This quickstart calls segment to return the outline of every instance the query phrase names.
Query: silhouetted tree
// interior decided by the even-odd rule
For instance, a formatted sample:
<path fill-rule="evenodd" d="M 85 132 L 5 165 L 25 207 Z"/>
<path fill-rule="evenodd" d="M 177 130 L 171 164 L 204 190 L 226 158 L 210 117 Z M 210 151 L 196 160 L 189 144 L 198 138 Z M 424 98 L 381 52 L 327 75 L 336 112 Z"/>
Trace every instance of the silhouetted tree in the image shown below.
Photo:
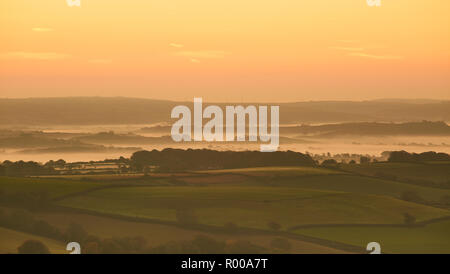
<path fill-rule="evenodd" d="M 433 151 L 425 152 L 419 154 L 415 153 L 409 153 L 405 151 L 392 151 L 388 159 L 389 162 L 416 162 L 437 161 L 450 161 L 450 155 L 445 153 L 437 153 Z"/>
<path fill-rule="evenodd" d="M 81 225 L 75 223 L 71 223 L 67 229 L 66 234 L 66 241 L 83 243 L 88 236 L 88 234 L 83 228 Z"/>
<path fill-rule="evenodd" d="M 281 229 L 281 225 L 278 223 L 273 221 L 269 221 L 267 225 L 269 229 L 276 231 L 280 230 Z"/>
<path fill-rule="evenodd" d="M 360 159 L 360 164 L 365 164 L 370 163 L 371 159 L 370 158 L 365 156 L 361 156 Z"/>
<path fill-rule="evenodd" d="M 402 193 L 401 198 L 403 200 L 416 203 L 423 203 L 424 201 L 424 200 L 417 192 L 413 191 L 406 191 Z"/>
<path fill-rule="evenodd" d="M 337 166 L 338 163 L 337 162 L 335 159 L 327 159 L 323 161 L 321 165 L 325 167 L 333 167 Z"/>
<path fill-rule="evenodd" d="M 195 224 L 197 223 L 197 219 L 192 209 L 177 209 L 176 212 L 176 217 L 177 221 L 181 224 L 187 224 L 187 225 L 191 224 Z"/>
<path fill-rule="evenodd" d="M 271 247 L 277 249 L 284 251 L 289 251 L 292 247 L 291 243 L 286 239 L 284 238 L 276 238 L 272 240 L 270 244 Z"/>
<path fill-rule="evenodd" d="M 315 166 L 316 164 L 312 158 L 308 155 L 291 151 L 279 151 L 270 153 L 266 153 L 258 151 L 217 151 L 205 149 L 187 149 L 187 150 L 167 148 L 161 151 L 154 150 L 150 151 L 140 151 L 133 153 L 130 160 L 130 164 L 133 169 L 137 171 L 143 171 L 146 166 L 158 166 L 160 171 L 164 170 L 165 172 L 185 170 L 235 168 L 274 166 Z"/>
<path fill-rule="evenodd" d="M 47 246 L 40 241 L 36 240 L 26 240 L 22 245 L 18 247 L 18 253 L 21 254 L 50 254 L 50 252 Z"/>
<path fill-rule="evenodd" d="M 405 213 L 403 214 L 404 218 L 404 223 L 407 225 L 411 225 L 415 224 L 416 220 L 416 218 L 410 214 L 409 213 Z"/>
<path fill-rule="evenodd" d="M 238 230 L 238 226 L 234 223 L 232 222 L 228 222 L 224 224 L 224 228 L 225 228 L 227 232 L 231 232 L 234 233 Z"/>

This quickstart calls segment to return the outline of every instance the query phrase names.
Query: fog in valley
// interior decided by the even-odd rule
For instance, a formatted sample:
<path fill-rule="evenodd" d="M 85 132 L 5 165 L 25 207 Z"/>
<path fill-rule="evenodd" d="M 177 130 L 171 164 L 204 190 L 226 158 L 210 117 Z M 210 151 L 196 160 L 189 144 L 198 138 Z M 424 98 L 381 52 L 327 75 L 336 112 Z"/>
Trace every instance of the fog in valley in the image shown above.
<path fill-rule="evenodd" d="M 1 110 L 0 129 L 0 161 L 8 160 L 15 161 L 19 160 L 45 162 L 51 160 L 63 159 L 69 162 L 82 161 L 95 161 L 130 156 L 134 151 L 170 148 L 202 148 L 216 150 L 259 150 L 259 142 L 174 142 L 170 136 L 171 125 L 175 120 L 170 119 L 171 108 L 178 102 L 130 99 L 126 98 L 74 98 L 50 99 L 0 99 Z M 280 104 L 280 150 L 284 151 L 289 150 L 317 155 L 356 154 L 380 157 L 383 151 L 405 150 L 413 152 L 437 151 L 450 153 L 450 128 L 447 122 L 449 117 L 449 102 L 428 100 L 420 101 L 381 101 L 345 102 L 311 102 Z M 61 105 L 66 106 L 65 111 L 59 113 Z M 97 109 L 92 101 L 97 101 L 99 107 Z"/>

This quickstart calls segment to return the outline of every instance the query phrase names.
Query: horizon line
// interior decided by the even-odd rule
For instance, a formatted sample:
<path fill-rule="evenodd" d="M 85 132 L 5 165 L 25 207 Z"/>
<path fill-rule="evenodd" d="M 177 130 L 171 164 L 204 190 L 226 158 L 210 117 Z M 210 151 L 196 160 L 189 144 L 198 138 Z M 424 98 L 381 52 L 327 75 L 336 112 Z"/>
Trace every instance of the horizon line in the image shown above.
<path fill-rule="evenodd" d="M 417 98 L 381 97 L 379 98 L 351 100 L 353 99 L 312 99 L 301 101 L 295 100 L 297 101 L 245 101 L 241 100 L 223 101 L 204 101 L 204 103 L 231 103 L 236 104 L 243 103 L 247 104 L 254 103 L 260 104 L 263 103 L 282 104 L 303 103 L 326 102 L 389 102 L 402 101 L 406 102 L 423 101 L 448 102 L 450 99 L 432 98 Z M 124 99 L 147 100 L 156 101 L 171 102 L 180 103 L 193 102 L 194 98 L 204 98 L 201 96 L 193 96 L 191 100 L 177 100 L 163 99 L 142 97 L 124 96 L 44 96 L 42 97 L 0 97 L 0 100 L 14 100 L 53 99 L 87 99 L 91 98 L 102 99 Z"/>

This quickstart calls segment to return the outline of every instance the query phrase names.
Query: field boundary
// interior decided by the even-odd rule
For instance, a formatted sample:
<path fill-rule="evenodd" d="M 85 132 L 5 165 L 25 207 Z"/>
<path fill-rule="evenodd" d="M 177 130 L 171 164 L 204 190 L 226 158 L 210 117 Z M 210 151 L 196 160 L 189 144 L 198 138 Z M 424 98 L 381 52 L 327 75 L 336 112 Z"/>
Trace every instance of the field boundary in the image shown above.
<path fill-rule="evenodd" d="M 135 222 L 164 225 L 173 226 L 182 229 L 211 233 L 240 234 L 250 234 L 269 235 L 294 239 L 303 241 L 351 253 L 365 253 L 365 247 L 361 247 L 344 243 L 334 241 L 320 238 L 293 233 L 289 231 L 272 231 L 253 228 L 237 227 L 231 231 L 224 227 L 214 226 L 202 224 L 181 224 L 175 221 L 167 221 L 156 219 L 137 217 L 127 216 L 116 214 L 94 211 L 86 209 L 75 208 L 63 206 L 56 206 L 55 209 L 57 210 L 75 213 L 86 214 L 101 217 L 105 217 L 131 222 Z"/>
<path fill-rule="evenodd" d="M 398 227 L 405 228 L 424 227 L 430 224 L 436 223 L 444 221 L 450 220 L 450 216 L 444 216 L 414 223 L 415 224 L 315 224 L 299 225 L 291 227 L 286 230 L 291 231 L 292 231 L 300 229 L 317 228 L 333 228 L 340 227 L 344 228 L 355 227 Z"/>

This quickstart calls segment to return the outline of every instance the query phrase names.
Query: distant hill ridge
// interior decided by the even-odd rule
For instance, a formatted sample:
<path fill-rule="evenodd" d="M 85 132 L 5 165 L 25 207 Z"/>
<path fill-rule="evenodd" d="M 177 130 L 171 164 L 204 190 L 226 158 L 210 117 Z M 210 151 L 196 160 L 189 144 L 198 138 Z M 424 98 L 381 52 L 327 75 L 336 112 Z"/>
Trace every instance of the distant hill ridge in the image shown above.
<path fill-rule="evenodd" d="M 305 125 L 289 129 L 295 133 L 304 134 L 320 134 L 323 136 L 354 135 L 365 135 L 365 136 L 382 135 L 450 135 L 450 126 L 446 123 L 442 121 L 433 122 L 429 121 L 424 121 L 420 122 L 392 123 L 365 122 L 359 123 L 326 124 L 328 125 L 309 126 Z"/>
<path fill-rule="evenodd" d="M 450 135 L 450 126 L 446 123 L 442 121 L 423 121 L 419 122 L 400 122 L 396 123 L 374 122 L 357 122 L 316 125 L 284 126 L 280 126 L 280 134 L 295 135 L 303 135 L 323 137 L 328 137 L 346 135 L 361 135 L 365 136 L 384 135 L 419 135 L 423 136 L 430 135 Z M 140 132 L 145 133 L 149 133 L 170 134 L 171 126 L 167 126 L 155 125 L 157 126 L 144 127 L 140 129 Z"/>
<path fill-rule="evenodd" d="M 173 107 L 181 104 L 192 107 L 192 101 L 184 102 L 118 97 L 68 97 L 66 98 L 37 98 L 15 99 L 0 99 L 0 125 L 77 125 L 150 124 L 170 121 L 170 113 Z M 381 121 L 386 122 L 399 122 L 429 120 L 434 121 L 450 121 L 450 101 L 419 101 L 397 100 L 391 101 L 375 100 L 373 101 L 318 101 L 287 103 L 276 103 L 280 108 L 280 123 L 284 124 L 301 123 L 367 122 Z M 239 105 L 239 103 L 208 103 L 204 105 L 215 104 L 223 107 L 227 105 Z M 241 105 L 247 105 L 253 103 L 244 103 Z"/>

